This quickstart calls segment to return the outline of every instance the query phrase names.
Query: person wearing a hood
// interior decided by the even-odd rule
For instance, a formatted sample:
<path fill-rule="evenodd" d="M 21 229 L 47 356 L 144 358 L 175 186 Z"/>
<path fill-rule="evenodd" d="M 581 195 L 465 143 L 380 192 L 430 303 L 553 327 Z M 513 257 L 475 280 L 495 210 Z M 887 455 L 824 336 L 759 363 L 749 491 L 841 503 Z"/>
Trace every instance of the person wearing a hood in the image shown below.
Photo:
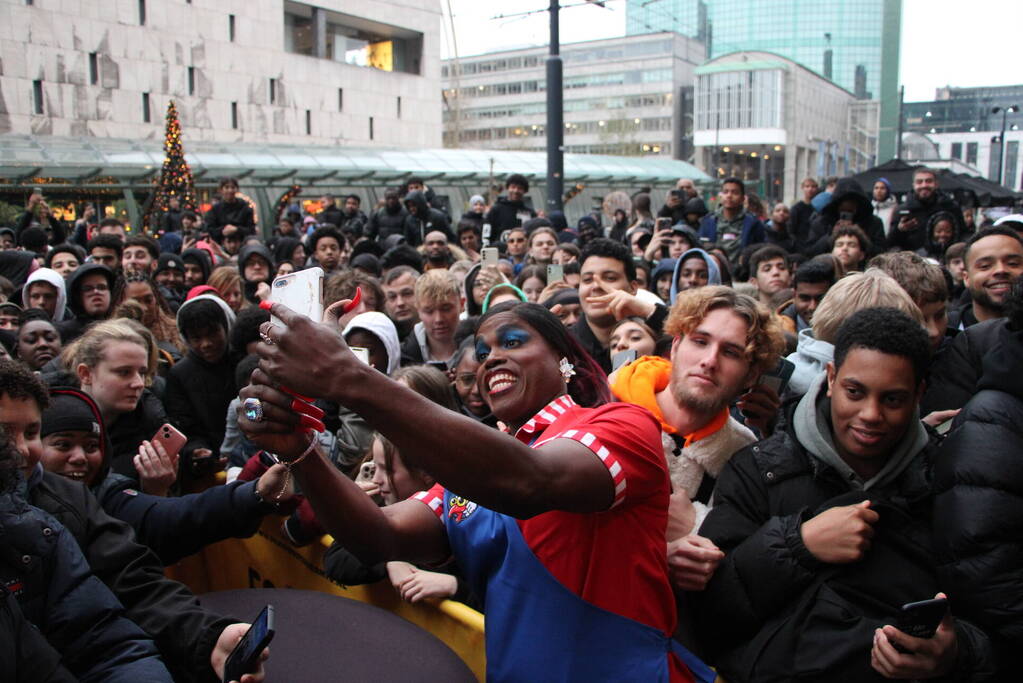
<path fill-rule="evenodd" d="M 787 394 L 794 396 L 804 395 L 833 359 L 834 351 L 834 341 L 840 326 L 857 311 L 867 308 L 880 307 L 896 308 L 910 316 L 923 327 L 923 319 L 918 307 L 896 280 L 878 268 L 868 268 L 865 272 L 851 274 L 837 281 L 827 292 L 812 317 L 811 327 L 798 332 L 796 350 L 786 358 L 796 366 L 789 380 Z"/>
<path fill-rule="evenodd" d="M 953 216 L 956 224 L 956 234 L 963 235 L 967 232 L 961 207 L 951 196 L 939 190 L 938 173 L 933 169 L 925 167 L 917 167 L 913 174 L 913 190 L 911 196 L 892 213 L 888 234 L 888 246 L 901 250 L 914 251 L 923 247 L 927 241 L 929 220 L 933 214 L 939 211 L 947 212 Z"/>
<path fill-rule="evenodd" d="M 60 274 L 50 268 L 37 268 L 27 279 L 22 289 L 22 300 L 24 309 L 35 308 L 45 310 L 53 323 L 59 323 L 65 319 L 67 297 L 65 287 L 65 280 Z"/>
<path fill-rule="evenodd" d="M 522 174 L 511 174 L 505 179 L 506 194 L 499 196 L 484 217 L 482 223 L 491 225 L 492 235 L 497 235 L 506 230 L 524 225 L 529 219 L 536 217 L 536 212 L 526 204 L 525 199 L 526 194 L 529 190 L 529 182 Z"/>
<path fill-rule="evenodd" d="M 694 288 L 710 285 L 718 285 L 722 284 L 720 269 L 716 259 L 703 249 L 695 248 L 689 250 L 682 254 L 675 264 L 669 290 L 670 304 L 673 306 L 679 292 Z"/>
<path fill-rule="evenodd" d="M 714 505 L 699 532 L 726 552 L 705 591 L 692 593 L 701 642 L 711 649 L 709 657 L 723 678 L 740 681 L 802 678 L 820 680 L 869 681 L 877 678 L 920 679 L 945 676 L 956 681 L 980 680 L 992 664 L 989 638 L 978 628 L 958 618 L 960 605 L 954 601 L 931 638 L 914 638 L 894 627 L 903 604 L 939 597 L 938 557 L 932 534 L 932 469 L 937 441 L 920 422 L 918 406 L 931 353 L 926 334 L 917 321 L 894 309 L 873 308 L 859 311 L 843 323 L 836 338 L 834 360 L 789 413 L 787 429 L 734 455 L 718 480 Z"/>
<path fill-rule="evenodd" d="M 299 239 L 292 237 L 280 237 L 275 244 L 273 253 L 274 263 L 279 264 L 284 261 L 290 261 L 297 271 L 304 269 L 307 258 L 305 247 Z"/>
<path fill-rule="evenodd" d="M 405 223 L 408 216 L 408 212 L 402 203 L 402 196 L 399 190 L 394 187 L 386 191 L 384 197 L 384 206 L 377 210 L 371 215 L 366 227 L 365 236 L 369 238 L 382 242 L 391 235 L 405 235 Z"/>
<path fill-rule="evenodd" d="M 671 294 L 672 278 L 679 260 L 672 258 L 666 258 L 660 260 L 650 275 L 650 282 L 651 288 L 654 292 L 667 306 L 671 301 Z"/>
<path fill-rule="evenodd" d="M 417 247 L 424 244 L 426 235 L 434 231 L 443 232 L 449 242 L 454 241 L 454 236 L 451 232 L 447 216 L 439 210 L 430 207 L 424 193 L 420 191 L 412 191 L 405 196 L 404 203 L 408 213 L 405 221 L 404 232 L 406 243 L 412 246 Z"/>
<path fill-rule="evenodd" d="M 950 245 L 960 241 L 960 236 L 957 230 L 957 223 L 954 215 L 944 211 L 938 211 L 930 216 L 927 226 L 927 243 L 915 252 L 921 256 L 933 259 L 938 263 L 943 263 L 945 252 Z"/>
<path fill-rule="evenodd" d="M 168 376 L 164 403 L 171 422 L 187 436 L 188 440 L 180 454 L 187 466 L 181 468 L 183 472 L 198 472 L 208 468 L 218 469 L 219 447 L 224 441 L 226 408 L 237 394 L 234 379 L 235 362 L 231 355 L 228 341 L 235 317 L 228 305 L 220 298 L 211 294 L 202 294 L 183 303 L 177 314 L 177 326 L 188 347 L 187 356 L 173 366 Z"/>
<path fill-rule="evenodd" d="M 185 295 L 184 279 L 185 275 L 185 264 L 181 257 L 172 253 L 164 253 L 159 256 L 153 278 L 164 298 L 170 307 L 172 312 L 176 313 Z"/>
<path fill-rule="evenodd" d="M 22 457 L 22 471 L 28 483 L 27 502 L 53 516 L 73 537 L 96 577 L 120 600 L 128 617 L 152 638 L 177 681 L 197 682 L 223 679 L 223 662 L 249 627 L 203 608 L 190 590 L 165 576 L 164 568 L 152 551 L 136 541 L 134 531 L 129 525 L 106 514 L 91 491 L 80 483 L 44 470 L 38 462 L 43 452 L 39 435 L 42 412 L 49 403 L 48 392 L 40 378 L 15 362 L 0 360 L 0 420 L 17 443 Z M 264 675 L 261 669 L 248 683 L 260 682 Z M 149 676 L 139 675 L 129 680 L 149 680 Z M 104 648 L 102 654 L 107 661 L 110 653 Z M 89 641 L 93 649 L 101 646 L 94 641 Z"/>
<path fill-rule="evenodd" d="M 29 251 L 20 251 L 12 249 L 5 249 L 0 252 L 0 275 L 6 278 L 17 288 L 21 288 L 25 283 L 32 272 L 37 269 L 38 265 L 35 261 L 35 254 Z"/>
<path fill-rule="evenodd" d="M 711 244 L 719 244 L 729 253 L 731 261 L 737 259 L 738 253 L 751 245 L 764 242 L 766 238 L 764 225 L 759 218 L 744 210 L 745 186 L 742 180 L 730 176 L 722 181 L 719 196 L 720 204 L 718 210 L 704 217 L 701 223 L 699 237 Z"/>
<path fill-rule="evenodd" d="M 628 215 L 624 209 L 619 208 L 614 210 L 612 224 L 608 230 L 606 236 L 610 239 L 620 242 L 625 243 L 626 233 L 630 224 Z"/>
<path fill-rule="evenodd" d="M 689 199 L 685 204 L 684 213 L 684 224 L 695 233 L 700 230 L 700 224 L 702 220 L 709 212 L 703 199 L 697 196 Z"/>
<path fill-rule="evenodd" d="M 99 407 L 88 394 L 70 387 L 50 387 L 50 406 L 43 412 L 40 432 L 43 448 L 41 463 L 45 470 L 83 484 L 93 492 L 107 514 L 131 524 L 140 542 L 153 550 L 165 565 L 170 565 L 210 544 L 229 538 L 245 538 L 254 534 L 264 516 L 277 510 L 278 504 L 291 498 L 293 491 L 285 489 L 281 497 L 284 474 L 283 466 L 277 465 L 257 480 L 245 482 L 237 481 L 179 497 L 165 497 L 138 490 L 138 482 L 110 471 L 110 446 Z M 166 457 L 161 444 L 145 440 L 135 458 L 143 470 L 150 466 L 146 464 Z"/>
<path fill-rule="evenodd" d="M 891 216 L 895 209 L 897 202 L 892 192 L 891 183 L 886 178 L 882 177 L 875 181 L 873 186 L 871 203 L 873 207 L 875 216 L 877 216 L 884 226 L 886 237 L 890 234 L 891 226 Z"/>
<path fill-rule="evenodd" d="M 382 313 L 371 311 L 358 314 L 350 320 L 343 330 L 343 335 L 349 346 L 367 349 L 369 365 L 389 376 L 400 367 L 401 351 L 396 328 L 391 320 Z M 360 415 L 342 406 L 339 411 L 340 428 L 336 431 L 336 440 L 330 454 L 330 459 L 337 468 L 349 475 L 359 465 L 371 445 L 374 431 Z"/>
<path fill-rule="evenodd" d="M 204 249 L 192 247 L 183 251 L 181 257 L 184 267 L 184 288 L 186 292 L 196 286 L 204 285 L 208 279 L 213 267 L 209 252 Z"/>
<path fill-rule="evenodd" d="M 830 251 L 831 241 L 835 228 L 846 227 L 854 224 L 863 231 L 872 245 L 868 257 L 880 252 L 885 244 L 884 227 L 879 219 L 874 214 L 870 200 L 857 181 L 851 177 L 839 179 L 829 201 L 811 221 L 809 238 L 802 248 L 803 253 L 810 257 Z"/>
<path fill-rule="evenodd" d="M 97 263 L 85 263 L 76 270 L 67 281 L 69 307 L 74 317 L 56 325 L 66 346 L 82 335 L 89 326 L 96 322 L 109 318 L 113 308 L 112 292 L 115 280 L 113 272 L 105 266 Z"/>
<path fill-rule="evenodd" d="M 241 276 L 243 285 L 243 294 L 247 302 L 258 304 L 261 299 L 258 294 L 262 288 L 264 296 L 269 296 L 269 288 L 274 276 L 274 260 L 269 250 L 263 243 L 256 241 L 251 241 L 240 250 L 238 261 L 238 270 Z M 266 286 L 261 288 L 261 284 Z"/>

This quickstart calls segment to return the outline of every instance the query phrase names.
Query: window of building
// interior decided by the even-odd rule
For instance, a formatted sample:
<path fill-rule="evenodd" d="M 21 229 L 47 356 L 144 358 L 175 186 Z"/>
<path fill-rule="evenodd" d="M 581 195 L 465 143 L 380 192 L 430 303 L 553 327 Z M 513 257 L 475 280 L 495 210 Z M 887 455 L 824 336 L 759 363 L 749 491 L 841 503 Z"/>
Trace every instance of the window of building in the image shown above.
<path fill-rule="evenodd" d="M 275 78 L 269 78 L 269 87 L 268 92 L 269 104 L 276 104 L 276 99 L 277 83 Z"/>
<path fill-rule="evenodd" d="M 312 7 L 302 3 L 286 1 L 284 5 L 285 18 L 285 51 L 326 58 L 356 66 L 414 74 L 420 74 L 423 49 L 423 33 L 354 16 Z M 322 32 L 314 30 L 314 24 L 320 24 L 326 29 Z"/>
<path fill-rule="evenodd" d="M 374 139 L 374 119 L 373 117 L 369 117 L 369 139 L 372 140 Z"/>
<path fill-rule="evenodd" d="M 33 101 L 34 113 L 38 115 L 44 114 L 43 92 L 42 81 L 40 80 L 33 80 Z"/>
<path fill-rule="evenodd" d="M 234 14 L 229 14 L 228 19 L 229 37 L 229 41 L 234 43 L 236 34 L 236 19 Z"/>
<path fill-rule="evenodd" d="M 952 142 L 951 145 L 951 151 L 950 156 L 955 159 L 962 160 L 962 142 Z"/>
<path fill-rule="evenodd" d="M 196 90 L 195 68 L 191 66 L 187 67 L 188 93 L 190 95 L 194 95 Z"/>
<path fill-rule="evenodd" d="M 150 93 L 142 93 L 142 103 L 143 123 L 151 123 Z"/>
<path fill-rule="evenodd" d="M 139 25 L 146 25 L 146 0 L 138 0 L 138 15 Z"/>
<path fill-rule="evenodd" d="M 966 163 L 970 165 L 976 166 L 978 154 L 978 142 L 968 142 L 966 148 Z"/>
<path fill-rule="evenodd" d="M 307 135 L 311 135 L 312 133 L 311 114 L 311 110 L 306 109 L 305 112 L 305 126 Z"/>
<path fill-rule="evenodd" d="M 343 88 L 338 88 L 338 110 L 339 112 L 343 111 L 344 103 L 344 93 Z"/>
<path fill-rule="evenodd" d="M 99 77 L 98 62 L 98 54 L 94 52 L 89 54 L 89 81 L 92 86 L 98 84 Z"/>
<path fill-rule="evenodd" d="M 1006 155 L 1006 162 L 1004 170 L 1004 186 L 1011 188 L 1016 187 L 1017 168 L 1019 153 L 1019 141 L 1013 140 L 1007 142 Z"/>
<path fill-rule="evenodd" d="M 238 102 L 231 102 L 231 125 L 232 129 L 239 129 L 238 108 Z"/>

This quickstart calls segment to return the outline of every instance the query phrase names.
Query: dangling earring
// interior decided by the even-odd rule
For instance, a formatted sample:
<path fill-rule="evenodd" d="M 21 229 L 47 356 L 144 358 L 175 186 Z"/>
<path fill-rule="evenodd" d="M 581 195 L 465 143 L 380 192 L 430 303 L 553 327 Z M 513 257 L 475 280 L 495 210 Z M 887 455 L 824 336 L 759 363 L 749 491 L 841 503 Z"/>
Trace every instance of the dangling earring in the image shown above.
<path fill-rule="evenodd" d="M 573 364 L 568 361 L 567 357 L 563 357 L 559 363 L 559 370 L 566 384 L 570 381 L 572 376 L 576 375 Z"/>

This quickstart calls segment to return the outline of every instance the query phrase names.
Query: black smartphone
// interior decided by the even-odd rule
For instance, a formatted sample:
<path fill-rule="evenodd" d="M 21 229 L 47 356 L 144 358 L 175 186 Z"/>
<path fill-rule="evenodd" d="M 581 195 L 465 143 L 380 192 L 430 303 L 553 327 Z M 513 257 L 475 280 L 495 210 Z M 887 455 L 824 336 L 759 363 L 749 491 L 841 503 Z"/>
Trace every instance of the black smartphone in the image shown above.
<path fill-rule="evenodd" d="M 675 198 L 680 200 L 683 199 L 683 192 L 680 190 L 676 189 L 674 190 L 670 190 L 670 192 L 671 196 Z"/>
<path fill-rule="evenodd" d="M 917 638 L 928 639 L 933 637 L 939 624 L 947 612 L 947 601 L 944 597 L 909 603 L 902 606 L 900 614 L 896 618 L 894 626 L 906 634 Z"/>
<path fill-rule="evenodd" d="M 615 371 L 637 359 L 637 352 L 634 348 L 616 353 L 612 358 L 612 371 Z"/>
<path fill-rule="evenodd" d="M 840 220 L 844 221 L 853 222 L 855 215 L 853 212 L 840 212 L 839 216 Z"/>
<path fill-rule="evenodd" d="M 258 668 L 260 655 L 269 644 L 275 635 L 274 624 L 274 609 L 272 605 L 267 605 L 252 624 L 246 633 L 238 643 L 225 662 L 223 682 L 228 683 L 232 681 L 239 681 L 244 674 L 255 672 Z"/>
<path fill-rule="evenodd" d="M 672 219 L 669 217 L 657 217 L 655 225 L 657 231 L 670 231 L 672 224 Z"/>
<path fill-rule="evenodd" d="M 783 358 L 781 358 L 775 368 L 761 376 L 759 383 L 771 388 L 780 396 L 784 391 L 794 371 L 795 367 L 793 363 Z"/>

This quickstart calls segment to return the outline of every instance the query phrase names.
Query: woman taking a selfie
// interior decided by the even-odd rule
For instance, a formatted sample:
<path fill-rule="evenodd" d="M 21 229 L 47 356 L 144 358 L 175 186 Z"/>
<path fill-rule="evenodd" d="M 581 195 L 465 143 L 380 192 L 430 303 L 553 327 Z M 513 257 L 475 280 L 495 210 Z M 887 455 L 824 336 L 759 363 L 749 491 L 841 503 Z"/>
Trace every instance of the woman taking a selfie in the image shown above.
<path fill-rule="evenodd" d="M 509 435 L 434 404 L 359 361 L 330 324 L 316 324 L 277 303 L 270 309 L 286 326 L 263 325 L 260 364 L 241 396 L 249 402 L 239 424 L 249 437 L 287 462 L 327 530 L 365 563 L 393 560 L 438 564 L 453 555 L 486 609 L 488 680 L 713 680 L 713 673 L 671 639 L 676 623 L 675 605 L 668 579 L 664 539 L 669 489 L 658 424 L 648 412 L 627 404 L 610 402 L 605 376 L 556 318 L 540 305 L 514 302 L 495 306 L 481 318 L 475 341 L 478 385 L 495 416 L 509 426 Z M 409 499 L 381 509 L 319 453 L 317 440 L 301 429 L 299 409 L 308 419 L 311 407 L 274 387 L 339 403 L 360 414 L 399 450 L 407 466 L 426 471 L 439 483 Z M 327 320 L 333 324 L 345 301 L 328 308 Z"/>

